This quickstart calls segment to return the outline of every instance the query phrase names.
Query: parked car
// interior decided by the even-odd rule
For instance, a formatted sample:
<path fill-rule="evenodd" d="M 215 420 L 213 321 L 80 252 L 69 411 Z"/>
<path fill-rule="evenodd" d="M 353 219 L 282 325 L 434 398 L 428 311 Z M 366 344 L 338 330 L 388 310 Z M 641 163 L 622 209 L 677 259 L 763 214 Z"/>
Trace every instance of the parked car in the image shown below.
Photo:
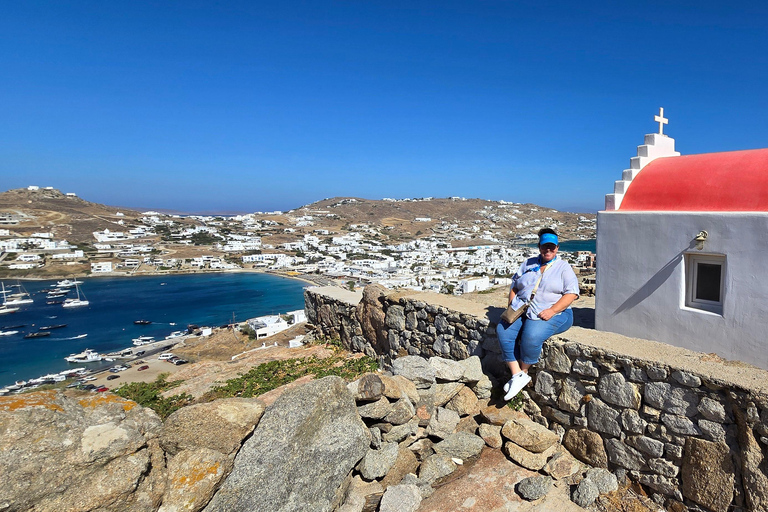
<path fill-rule="evenodd" d="M 140 364 L 138 365 L 145 364 L 145 361 L 143 360 L 137 360 L 133 362 L 135 363 L 133 364 Z"/>
<path fill-rule="evenodd" d="M 132 365 L 128 363 L 124 363 L 120 366 L 122 366 L 126 369 L 131 368 L 132 366 Z"/>
<path fill-rule="evenodd" d="M 101 386 L 97 388 L 94 390 L 97 392 L 104 392 L 108 391 L 109 388 L 105 386 Z"/>
<path fill-rule="evenodd" d="M 92 376 L 86 376 L 88 377 L 85 377 L 81 380 L 88 382 L 86 381 L 91 381 L 96 380 L 96 377 Z"/>
<path fill-rule="evenodd" d="M 188 363 L 188 362 L 189 361 L 179 358 L 172 361 L 174 365 L 180 365 Z"/>
<path fill-rule="evenodd" d="M 158 355 L 158 360 L 167 360 L 171 359 L 175 357 L 174 354 L 170 353 L 164 353 L 159 356 Z"/>
<path fill-rule="evenodd" d="M 140 367 L 136 370 L 138 371 L 142 371 L 148 369 L 149 367 L 148 365 L 144 365 Z"/>
<path fill-rule="evenodd" d="M 90 391 L 96 389 L 96 386 L 92 384 L 86 384 L 81 387 L 82 390 Z"/>
<path fill-rule="evenodd" d="M 136 356 L 141 356 L 145 354 L 145 351 L 144 350 L 140 350 L 135 353 Z"/>
<path fill-rule="evenodd" d="M 109 375 L 111 376 L 107 376 L 106 380 L 112 380 L 120 378 L 120 376 L 118 375 Z"/>

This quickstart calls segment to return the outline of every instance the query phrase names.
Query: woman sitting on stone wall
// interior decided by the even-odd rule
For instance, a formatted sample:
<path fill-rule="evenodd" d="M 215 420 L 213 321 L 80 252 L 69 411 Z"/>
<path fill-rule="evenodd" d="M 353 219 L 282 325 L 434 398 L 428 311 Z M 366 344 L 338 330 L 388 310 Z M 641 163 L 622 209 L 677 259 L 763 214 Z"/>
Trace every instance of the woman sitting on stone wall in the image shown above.
<path fill-rule="evenodd" d="M 573 315 L 570 304 L 579 297 L 578 281 L 571 265 L 557 256 L 559 245 L 557 235 L 553 229 L 545 228 L 538 232 L 539 240 L 538 244 L 540 255 L 526 260 L 512 278 L 508 304 L 516 309 L 530 301 L 528 309 L 523 316 L 510 324 L 502 320 L 496 328 L 503 356 L 512 374 L 512 378 L 504 385 L 505 400 L 509 400 L 518 394 L 532 380 L 528 375 L 528 368 L 538 362 L 544 340 L 555 334 L 562 333 L 573 325 Z"/>

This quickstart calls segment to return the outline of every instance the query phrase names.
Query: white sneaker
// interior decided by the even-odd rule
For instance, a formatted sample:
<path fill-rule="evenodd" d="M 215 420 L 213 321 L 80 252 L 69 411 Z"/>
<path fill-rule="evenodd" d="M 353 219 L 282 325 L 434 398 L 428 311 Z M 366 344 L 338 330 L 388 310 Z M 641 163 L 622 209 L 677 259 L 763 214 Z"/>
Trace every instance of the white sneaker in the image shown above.
<path fill-rule="evenodd" d="M 531 382 L 531 379 L 529 375 L 524 373 L 520 376 L 516 375 L 513 379 L 510 386 L 508 391 L 504 397 L 504 401 L 508 401 L 515 397 L 523 388 Z"/>
<path fill-rule="evenodd" d="M 514 380 L 519 377 L 526 374 L 524 372 L 520 371 L 512 376 L 512 377 L 508 382 L 504 384 L 503 389 L 503 390 L 506 394 L 509 390 Z"/>

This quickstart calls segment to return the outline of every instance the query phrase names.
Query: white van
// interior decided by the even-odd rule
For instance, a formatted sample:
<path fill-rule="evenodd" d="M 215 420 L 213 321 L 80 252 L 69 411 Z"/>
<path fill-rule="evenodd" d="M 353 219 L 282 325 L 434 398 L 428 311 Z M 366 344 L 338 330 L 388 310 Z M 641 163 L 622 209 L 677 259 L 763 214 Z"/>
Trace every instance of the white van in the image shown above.
<path fill-rule="evenodd" d="M 170 353 L 164 353 L 159 356 L 158 355 L 158 360 L 167 360 L 171 359 L 175 357 L 174 354 Z"/>

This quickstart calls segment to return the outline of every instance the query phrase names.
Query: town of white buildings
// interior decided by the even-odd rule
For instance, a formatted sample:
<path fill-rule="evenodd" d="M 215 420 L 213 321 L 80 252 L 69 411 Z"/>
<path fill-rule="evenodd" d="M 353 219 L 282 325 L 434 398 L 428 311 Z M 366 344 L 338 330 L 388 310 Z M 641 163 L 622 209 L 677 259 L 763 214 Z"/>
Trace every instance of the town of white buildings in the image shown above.
<path fill-rule="evenodd" d="M 93 242 L 73 245 L 49 232 L 38 232 L 23 236 L 9 229 L 0 229 L 0 270 L 28 270 L 53 265 L 62 265 L 62 274 L 67 272 L 66 266 L 87 265 L 84 269 L 92 274 L 145 273 L 253 268 L 298 275 L 323 276 L 342 281 L 345 285 L 378 282 L 390 288 L 405 288 L 458 294 L 484 290 L 494 285 L 506 283 L 524 258 L 537 253 L 536 249 L 521 243 L 535 241 L 537 230 L 543 227 L 559 228 L 558 223 L 544 211 L 533 208 L 523 211 L 524 205 L 501 201 L 490 204 L 477 212 L 479 219 L 472 222 L 439 222 L 427 217 L 413 217 L 414 223 L 430 223 L 430 233 L 412 240 L 386 243 L 389 227 L 364 223 L 348 224 L 339 232 L 315 225 L 323 218 L 334 218 L 333 207 L 357 201 L 345 199 L 324 209 L 303 208 L 287 212 L 262 212 L 232 216 L 181 216 L 149 211 L 128 222 L 120 211 L 112 215 L 114 227 L 92 232 Z M 562 254 L 575 266 L 594 267 L 594 254 L 584 253 Z M 580 216 L 576 230 L 594 238 L 595 219 Z M 509 244 L 509 234 L 498 226 L 499 222 L 516 223 L 518 245 Z M 5 215 L 0 222 L 13 227 L 15 219 Z M 384 200 L 392 203 L 433 200 L 422 199 Z M 467 245 L 473 240 L 481 241 L 483 245 Z M 450 198 L 454 201 L 466 201 L 462 198 Z M 269 216 L 283 219 L 278 222 Z"/>

